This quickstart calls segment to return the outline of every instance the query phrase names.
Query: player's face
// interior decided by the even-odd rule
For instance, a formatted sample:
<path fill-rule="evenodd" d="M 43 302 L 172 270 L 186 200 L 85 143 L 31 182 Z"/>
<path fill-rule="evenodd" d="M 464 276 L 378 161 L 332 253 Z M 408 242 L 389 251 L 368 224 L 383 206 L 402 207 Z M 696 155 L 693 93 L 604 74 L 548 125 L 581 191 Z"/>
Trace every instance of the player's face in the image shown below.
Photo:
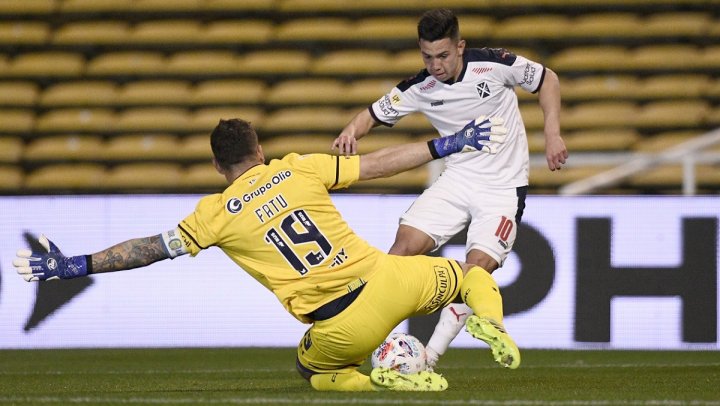
<path fill-rule="evenodd" d="M 466 42 L 463 40 L 456 42 L 449 38 L 444 38 L 439 40 L 431 42 L 421 39 L 419 42 L 420 51 L 426 68 L 430 74 L 440 81 L 446 81 L 450 79 L 457 79 L 462 69 L 462 56 Z"/>

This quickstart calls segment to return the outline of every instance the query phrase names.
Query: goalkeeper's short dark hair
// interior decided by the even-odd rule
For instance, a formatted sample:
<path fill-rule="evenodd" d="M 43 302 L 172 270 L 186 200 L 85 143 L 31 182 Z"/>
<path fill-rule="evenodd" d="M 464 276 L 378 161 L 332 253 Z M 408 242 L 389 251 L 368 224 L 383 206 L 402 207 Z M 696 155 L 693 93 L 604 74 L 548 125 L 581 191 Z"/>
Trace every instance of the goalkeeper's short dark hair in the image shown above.
<path fill-rule="evenodd" d="M 211 148 L 215 159 L 220 167 L 224 169 L 229 169 L 232 165 L 240 163 L 249 157 L 254 156 L 257 150 L 258 142 L 258 137 L 256 132 L 251 123 L 240 119 L 230 119 L 228 120 L 221 120 L 212 132 L 210 138 Z"/>
<path fill-rule="evenodd" d="M 457 18 L 451 10 L 447 9 L 434 9 L 425 12 L 421 17 L 417 25 L 418 35 L 418 39 L 433 42 L 445 38 L 449 38 L 455 42 L 459 40 L 459 23 Z"/>

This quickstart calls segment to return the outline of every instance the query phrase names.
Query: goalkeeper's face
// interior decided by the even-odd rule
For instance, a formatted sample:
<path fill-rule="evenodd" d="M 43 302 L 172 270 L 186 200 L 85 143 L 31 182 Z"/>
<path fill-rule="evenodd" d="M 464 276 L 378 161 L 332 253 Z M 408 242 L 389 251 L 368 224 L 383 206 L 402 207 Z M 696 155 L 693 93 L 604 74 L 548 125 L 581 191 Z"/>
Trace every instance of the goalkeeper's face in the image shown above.
<path fill-rule="evenodd" d="M 450 38 L 444 38 L 432 42 L 421 39 L 419 45 L 421 53 L 425 66 L 429 73 L 439 80 L 444 82 L 450 79 L 456 80 L 462 69 L 462 56 L 465 46 L 465 40 L 454 41 Z"/>

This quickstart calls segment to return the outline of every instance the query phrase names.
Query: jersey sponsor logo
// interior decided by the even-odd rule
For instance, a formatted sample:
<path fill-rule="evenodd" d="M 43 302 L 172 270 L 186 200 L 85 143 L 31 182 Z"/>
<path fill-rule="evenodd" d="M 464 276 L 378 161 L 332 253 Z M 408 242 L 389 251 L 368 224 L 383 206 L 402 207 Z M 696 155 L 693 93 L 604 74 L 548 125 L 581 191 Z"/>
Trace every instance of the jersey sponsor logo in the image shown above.
<path fill-rule="evenodd" d="M 486 82 L 482 82 L 476 85 L 476 89 L 480 97 L 483 98 L 490 97 L 491 93 L 489 86 Z"/>
<path fill-rule="evenodd" d="M 427 91 L 432 89 L 436 86 L 437 82 L 435 79 L 434 79 L 425 85 L 420 87 L 420 91 Z"/>
<path fill-rule="evenodd" d="M 378 103 L 378 106 L 383 114 L 384 115 L 390 117 L 395 117 L 399 115 L 398 111 L 393 107 L 392 102 L 389 96 L 385 95 Z"/>
<path fill-rule="evenodd" d="M 269 182 L 261 185 L 256 189 L 249 193 L 244 194 L 242 197 L 242 202 L 248 203 L 254 199 L 254 198 L 262 196 L 269 192 L 274 186 L 279 184 L 289 178 L 293 173 L 289 170 L 283 170 L 272 176 Z"/>
<path fill-rule="evenodd" d="M 227 211 L 231 214 L 235 214 L 239 213 L 242 209 L 243 205 L 241 200 L 237 197 L 233 197 L 229 199 L 228 200 L 225 206 Z"/>
<path fill-rule="evenodd" d="M 491 67 L 477 67 L 473 69 L 472 68 L 472 72 L 478 75 L 492 71 L 494 69 Z"/>
<path fill-rule="evenodd" d="M 530 84 L 534 82 L 536 72 L 536 68 L 529 63 L 527 63 L 524 72 L 523 78 L 521 82 L 520 81 L 520 85 L 525 84 Z"/>
<path fill-rule="evenodd" d="M 436 277 L 436 294 L 430 302 L 426 307 L 427 310 L 431 310 L 437 308 L 441 305 L 447 294 L 450 283 L 450 277 L 448 268 L 443 266 L 439 266 L 435 265 L 434 269 Z"/>

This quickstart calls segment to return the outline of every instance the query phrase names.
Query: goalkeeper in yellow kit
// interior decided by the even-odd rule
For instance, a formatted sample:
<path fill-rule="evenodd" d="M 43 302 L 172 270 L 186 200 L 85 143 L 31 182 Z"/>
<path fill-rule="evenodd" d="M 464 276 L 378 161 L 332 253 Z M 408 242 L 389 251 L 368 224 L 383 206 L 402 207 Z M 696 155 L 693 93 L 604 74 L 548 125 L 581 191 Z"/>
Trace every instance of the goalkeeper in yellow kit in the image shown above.
<path fill-rule="evenodd" d="M 186 254 L 194 256 L 207 247 L 217 246 L 240 267 L 273 292 L 288 312 L 302 322 L 312 324 L 298 345 L 296 364 L 299 372 L 318 390 L 357 391 L 383 390 L 439 391 L 447 388 L 447 381 L 437 373 L 425 371 L 406 376 L 392 370 L 376 368 L 367 376 L 357 371 L 371 353 L 399 323 L 411 316 L 431 313 L 458 299 L 469 305 L 476 312 L 465 324 L 472 335 L 488 344 L 496 361 L 504 367 L 517 368 L 520 362 L 519 349 L 502 328 L 502 302 L 497 285 L 489 274 L 482 269 L 447 259 L 423 256 L 404 257 L 389 255 L 370 245 L 351 230 L 332 203 L 328 190 L 346 187 L 358 181 L 388 176 L 425 164 L 431 160 L 466 150 L 477 150 L 493 153 L 502 142 L 505 131 L 499 120 L 479 117 L 456 134 L 424 142 L 386 148 L 366 155 L 346 157 L 317 154 L 304 155 L 292 154 L 266 164 L 255 130 L 249 123 L 239 119 L 221 120 L 210 136 L 214 165 L 230 184 L 223 192 L 203 197 L 192 212 L 176 228 L 154 236 L 129 240 L 94 254 L 67 257 L 43 235 L 39 240 L 48 252 L 19 251 L 14 263 L 18 273 L 28 281 L 63 279 L 142 267 L 158 261 Z"/>

